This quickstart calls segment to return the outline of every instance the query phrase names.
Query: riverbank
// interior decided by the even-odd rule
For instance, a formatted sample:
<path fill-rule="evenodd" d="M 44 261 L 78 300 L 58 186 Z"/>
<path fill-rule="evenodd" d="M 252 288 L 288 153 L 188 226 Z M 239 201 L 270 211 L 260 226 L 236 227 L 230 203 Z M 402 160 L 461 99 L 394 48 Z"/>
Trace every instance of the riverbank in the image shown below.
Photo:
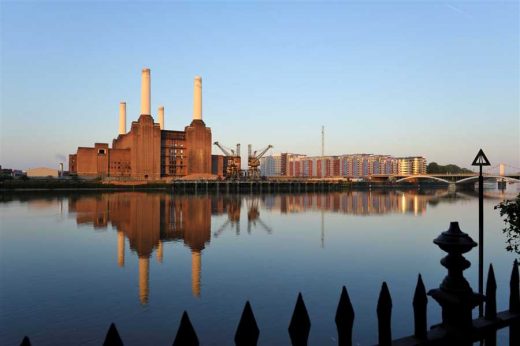
<path fill-rule="evenodd" d="M 152 190 L 171 191 L 177 193 L 240 193 L 303 192 L 317 192 L 340 191 L 352 189 L 366 190 L 371 189 L 386 189 L 419 188 L 424 187 L 433 188 L 437 187 L 446 188 L 446 184 L 429 182 L 411 183 L 371 182 L 367 181 L 355 182 L 344 180 L 298 180 L 290 181 L 286 180 L 246 181 L 214 181 L 209 180 L 193 181 L 178 180 L 167 182 L 163 181 L 139 182 L 132 183 L 106 182 L 94 180 L 50 179 L 31 179 L 29 180 L 11 180 L 0 182 L 0 192 L 44 191 L 131 191 Z"/>

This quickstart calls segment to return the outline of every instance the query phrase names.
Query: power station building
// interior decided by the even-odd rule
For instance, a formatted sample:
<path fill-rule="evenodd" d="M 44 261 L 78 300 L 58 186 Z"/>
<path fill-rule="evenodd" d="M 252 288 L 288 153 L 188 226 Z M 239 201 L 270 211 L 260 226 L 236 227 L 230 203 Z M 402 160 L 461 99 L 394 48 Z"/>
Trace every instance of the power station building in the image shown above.
<path fill-rule="evenodd" d="M 194 176 L 203 177 L 211 175 L 211 162 L 212 136 L 210 128 L 206 126 L 202 118 L 202 78 L 197 76 L 194 81 L 194 94 L 193 117 L 191 124 L 185 127 L 184 131 L 164 130 L 164 107 L 159 107 L 157 124 L 151 114 L 151 90 L 150 69 L 142 69 L 141 96 L 141 113 L 137 121 L 131 122 L 130 131 L 126 132 L 126 102 L 121 102 L 119 106 L 119 136 L 113 140 L 111 149 L 108 143 L 95 143 L 93 147 L 78 147 L 76 154 L 69 155 L 69 171 L 83 177 L 92 177 L 149 180 L 158 180 L 165 177 L 177 177 Z"/>

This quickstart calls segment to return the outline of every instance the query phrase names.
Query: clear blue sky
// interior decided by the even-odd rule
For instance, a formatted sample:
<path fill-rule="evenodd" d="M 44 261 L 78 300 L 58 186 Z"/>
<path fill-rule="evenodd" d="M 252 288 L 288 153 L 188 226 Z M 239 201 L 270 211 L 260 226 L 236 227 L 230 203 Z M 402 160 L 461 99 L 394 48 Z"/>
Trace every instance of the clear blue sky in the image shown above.
<path fill-rule="evenodd" d="M 272 143 L 275 152 L 293 152 L 318 155 L 321 147 L 321 124 L 326 128 L 326 154 L 363 153 L 388 154 L 397 156 L 422 155 L 430 161 L 468 166 L 481 146 L 493 164 L 501 162 L 520 168 L 520 101 L 519 2 L 409 2 L 263 3 L 241 2 L 216 3 L 114 2 L 1 3 L 1 145 L 0 164 L 5 167 L 22 168 L 57 165 L 61 157 L 76 151 L 77 146 L 90 146 L 95 142 L 110 142 L 117 134 L 119 101 L 127 101 L 127 120 L 136 120 L 139 114 L 140 72 L 143 67 L 151 68 L 153 114 L 159 105 L 165 105 L 166 128 L 180 130 L 191 121 L 193 76 L 203 76 L 203 118 L 212 129 L 213 138 L 229 146 L 241 142 L 244 154 L 249 142 L 257 149 Z"/>

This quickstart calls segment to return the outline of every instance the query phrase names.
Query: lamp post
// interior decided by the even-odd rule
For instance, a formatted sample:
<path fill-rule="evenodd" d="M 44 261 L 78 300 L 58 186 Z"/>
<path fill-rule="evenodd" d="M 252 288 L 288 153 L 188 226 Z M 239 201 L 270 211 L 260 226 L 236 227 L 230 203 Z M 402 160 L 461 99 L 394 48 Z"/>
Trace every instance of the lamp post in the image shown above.
<path fill-rule="evenodd" d="M 471 166 L 479 166 L 479 265 L 478 286 L 479 294 L 483 294 L 483 253 L 484 247 L 483 224 L 484 215 L 483 212 L 483 177 L 482 166 L 490 166 L 490 163 L 482 149 L 480 149 L 477 155 L 473 161 Z M 479 317 L 483 317 L 483 304 L 482 301 L 479 305 Z"/>

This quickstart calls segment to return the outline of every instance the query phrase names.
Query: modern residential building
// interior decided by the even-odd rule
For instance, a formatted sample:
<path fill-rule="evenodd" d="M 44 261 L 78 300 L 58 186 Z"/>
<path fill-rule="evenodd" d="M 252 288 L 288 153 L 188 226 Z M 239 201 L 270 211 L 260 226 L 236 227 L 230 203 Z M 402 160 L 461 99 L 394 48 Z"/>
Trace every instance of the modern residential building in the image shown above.
<path fill-rule="evenodd" d="M 398 158 L 387 155 L 359 154 L 348 154 L 350 155 L 328 156 L 317 156 L 313 157 L 302 155 L 297 155 L 287 156 L 287 176 L 298 177 L 309 177 L 316 178 L 335 177 L 364 178 L 377 175 L 399 175 L 422 174 L 426 174 L 426 159 L 422 157 L 414 157 Z M 271 162 L 276 162 L 277 158 L 271 158 L 267 157 L 265 161 L 266 173 Z M 273 170 L 275 176 L 277 171 Z"/>
<path fill-rule="evenodd" d="M 260 171 L 262 176 L 270 177 L 275 176 L 282 176 L 282 154 L 274 154 L 269 156 L 265 156 L 260 159 Z"/>
<path fill-rule="evenodd" d="M 426 174 L 426 159 L 423 157 L 404 157 L 398 159 L 398 171 L 400 175 L 411 175 Z"/>
<path fill-rule="evenodd" d="M 281 176 L 289 176 L 289 166 L 290 168 L 289 162 L 295 158 L 306 157 L 306 155 L 290 153 L 280 153 L 262 157 L 260 160 L 260 165 L 261 175 L 266 177 Z"/>

